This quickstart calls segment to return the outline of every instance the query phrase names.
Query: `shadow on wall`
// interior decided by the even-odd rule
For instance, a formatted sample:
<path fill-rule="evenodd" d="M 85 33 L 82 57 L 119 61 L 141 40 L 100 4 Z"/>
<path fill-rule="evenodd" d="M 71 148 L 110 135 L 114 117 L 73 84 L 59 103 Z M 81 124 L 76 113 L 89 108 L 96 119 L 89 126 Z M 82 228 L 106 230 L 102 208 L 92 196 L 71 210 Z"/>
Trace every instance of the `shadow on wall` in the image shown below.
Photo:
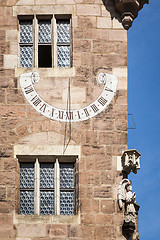
<path fill-rule="evenodd" d="M 121 21 L 120 14 L 118 13 L 116 9 L 114 0 L 102 0 L 103 3 L 107 11 L 109 11 L 111 16 L 111 19 L 115 19 L 113 18 L 117 19 L 120 23 Z"/>

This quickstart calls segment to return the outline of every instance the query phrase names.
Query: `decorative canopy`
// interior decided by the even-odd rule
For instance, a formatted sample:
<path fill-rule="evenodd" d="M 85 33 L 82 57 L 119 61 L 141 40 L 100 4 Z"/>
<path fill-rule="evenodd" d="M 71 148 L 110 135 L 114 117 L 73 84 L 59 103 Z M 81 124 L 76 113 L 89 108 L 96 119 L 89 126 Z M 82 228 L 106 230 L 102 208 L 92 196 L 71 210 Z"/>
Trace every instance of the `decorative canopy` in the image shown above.
<path fill-rule="evenodd" d="M 113 0 L 115 4 L 116 9 L 120 14 L 123 26 L 127 31 L 132 25 L 133 20 L 137 17 L 138 13 L 143 7 L 144 4 L 148 4 L 149 2 L 149 0 Z"/>

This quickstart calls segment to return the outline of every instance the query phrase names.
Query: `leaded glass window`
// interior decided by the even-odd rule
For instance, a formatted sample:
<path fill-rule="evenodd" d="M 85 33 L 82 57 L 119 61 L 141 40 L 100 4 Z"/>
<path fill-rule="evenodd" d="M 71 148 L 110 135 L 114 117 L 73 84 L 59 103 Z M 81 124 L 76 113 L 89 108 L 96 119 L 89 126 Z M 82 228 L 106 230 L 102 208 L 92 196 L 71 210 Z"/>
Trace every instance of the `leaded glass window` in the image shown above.
<path fill-rule="evenodd" d="M 39 20 L 38 23 L 38 67 L 52 67 L 52 50 L 51 33 L 51 20 Z"/>
<path fill-rule="evenodd" d="M 61 163 L 60 166 L 60 214 L 65 215 L 73 215 L 74 213 L 74 176 L 74 164 L 66 163 Z"/>
<path fill-rule="evenodd" d="M 33 67 L 33 20 L 20 20 L 19 24 L 20 30 L 20 67 L 24 67 L 28 68 L 29 67 Z"/>
<path fill-rule="evenodd" d="M 43 162 L 36 158 L 34 162 L 30 162 L 20 163 L 20 214 L 28 215 L 32 214 L 43 215 L 75 215 L 75 164 L 68 162 L 60 162 L 58 158 L 50 162 Z"/>
<path fill-rule="evenodd" d="M 54 213 L 54 164 L 52 163 L 40 163 L 40 214 L 45 215 L 53 215 Z"/>
<path fill-rule="evenodd" d="M 21 163 L 20 166 L 20 214 L 28 215 L 30 214 L 34 214 L 34 164 L 32 163 Z"/>
<path fill-rule="evenodd" d="M 57 20 L 57 66 L 60 67 L 70 67 L 70 21 L 69 19 L 67 20 Z"/>
<path fill-rule="evenodd" d="M 20 31 L 19 41 L 20 51 L 19 49 L 20 63 L 20 67 L 28 68 L 33 67 L 46 67 L 44 68 L 58 67 L 62 68 L 63 67 L 71 67 L 71 38 L 70 15 L 67 19 L 63 19 L 63 16 L 60 16 L 60 19 L 56 19 L 55 16 L 37 16 L 31 17 L 30 15 L 28 20 L 21 20 L 22 17 L 20 15 L 19 26 L 19 33 Z"/>

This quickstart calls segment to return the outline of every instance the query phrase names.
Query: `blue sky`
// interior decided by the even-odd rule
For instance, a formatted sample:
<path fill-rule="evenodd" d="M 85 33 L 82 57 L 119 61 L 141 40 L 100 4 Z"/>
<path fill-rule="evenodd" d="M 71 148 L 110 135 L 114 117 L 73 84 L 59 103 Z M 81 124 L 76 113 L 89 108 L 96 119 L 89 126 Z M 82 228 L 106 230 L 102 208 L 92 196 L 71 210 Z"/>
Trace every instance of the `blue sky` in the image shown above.
<path fill-rule="evenodd" d="M 135 191 L 137 196 L 136 199 L 141 206 L 139 214 L 139 228 L 140 240 L 150 240 L 159 239 L 160 217 L 160 22 L 159 18 L 160 0 L 150 0 L 150 4 L 145 6 L 139 13 L 139 17 L 135 19 L 132 27 L 128 32 L 128 112 L 133 114 L 134 119 L 136 126 L 136 130 L 129 130 L 129 149 L 136 148 L 141 154 L 141 168 L 136 175 L 132 174 L 129 175 L 129 179 L 133 181 L 133 191 Z"/>

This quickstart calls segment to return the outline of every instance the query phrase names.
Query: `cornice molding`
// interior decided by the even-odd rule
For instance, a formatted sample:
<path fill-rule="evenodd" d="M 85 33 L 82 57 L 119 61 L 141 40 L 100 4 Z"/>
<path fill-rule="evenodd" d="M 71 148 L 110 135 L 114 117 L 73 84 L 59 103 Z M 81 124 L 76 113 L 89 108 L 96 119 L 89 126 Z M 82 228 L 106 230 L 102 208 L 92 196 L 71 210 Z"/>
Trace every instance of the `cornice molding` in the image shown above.
<path fill-rule="evenodd" d="M 142 9 L 144 4 L 148 4 L 149 2 L 149 0 L 113 0 L 115 4 L 116 9 L 120 14 L 123 27 L 127 30 L 131 27 L 134 19 L 138 16 L 138 12 Z"/>

